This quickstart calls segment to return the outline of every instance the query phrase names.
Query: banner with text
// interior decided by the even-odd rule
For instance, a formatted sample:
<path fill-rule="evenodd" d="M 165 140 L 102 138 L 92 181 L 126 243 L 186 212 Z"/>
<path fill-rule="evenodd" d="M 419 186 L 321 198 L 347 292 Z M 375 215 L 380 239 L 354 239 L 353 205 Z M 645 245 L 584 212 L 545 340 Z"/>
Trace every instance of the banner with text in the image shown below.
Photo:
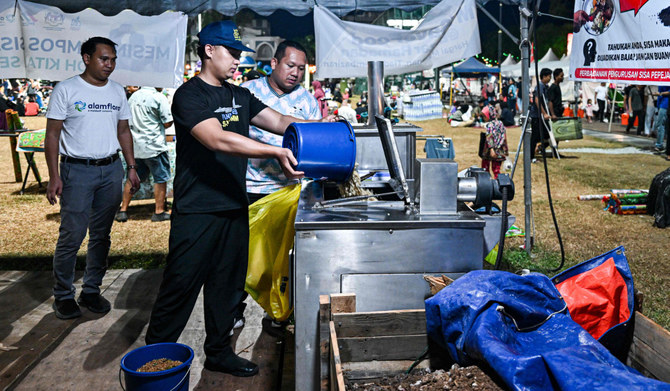
<path fill-rule="evenodd" d="M 368 24 L 342 21 L 326 8 L 316 5 L 314 9 L 314 23 L 315 27 L 317 78 L 358 77 L 367 77 L 367 61 L 384 61 L 384 74 L 389 75 L 420 71 L 445 65 L 481 53 L 475 0 L 443 0 L 427 13 L 423 21 L 413 30 L 405 30 Z"/>
<path fill-rule="evenodd" d="M 14 12 L 15 0 L 0 0 L 0 75 L 5 78 L 35 78 L 60 81 L 83 72 L 85 66 L 80 55 L 81 44 L 93 35 L 106 37 L 117 43 L 117 57 L 116 67 L 110 78 L 124 85 L 132 85 L 162 87 L 177 87 L 182 84 L 183 79 L 187 16 L 181 13 L 168 12 L 155 16 L 142 16 L 130 10 L 125 10 L 109 18 L 90 8 L 74 14 L 65 13 L 55 7 L 18 0 L 18 11 Z"/>
<path fill-rule="evenodd" d="M 571 55 L 570 79 L 577 80 L 615 82 L 633 84 L 670 85 L 670 3 L 666 0 L 575 0 L 572 48 Z"/>

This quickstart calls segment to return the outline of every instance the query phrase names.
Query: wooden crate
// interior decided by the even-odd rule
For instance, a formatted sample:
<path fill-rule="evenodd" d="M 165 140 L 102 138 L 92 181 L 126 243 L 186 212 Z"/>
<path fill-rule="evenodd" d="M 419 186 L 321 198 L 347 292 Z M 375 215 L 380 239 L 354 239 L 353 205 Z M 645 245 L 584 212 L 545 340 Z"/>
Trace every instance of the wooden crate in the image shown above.
<path fill-rule="evenodd" d="M 368 380 L 401 373 L 411 366 L 414 361 L 424 353 L 428 343 L 424 310 L 408 310 L 365 312 L 356 312 L 356 301 L 355 294 L 335 294 L 320 296 L 320 310 L 321 390 L 345 391 L 344 372 L 350 380 Z M 670 383 L 670 333 L 636 310 L 632 343 L 628 355 L 626 363 L 646 376 Z M 418 367 L 427 367 L 427 362 L 423 361 Z"/>

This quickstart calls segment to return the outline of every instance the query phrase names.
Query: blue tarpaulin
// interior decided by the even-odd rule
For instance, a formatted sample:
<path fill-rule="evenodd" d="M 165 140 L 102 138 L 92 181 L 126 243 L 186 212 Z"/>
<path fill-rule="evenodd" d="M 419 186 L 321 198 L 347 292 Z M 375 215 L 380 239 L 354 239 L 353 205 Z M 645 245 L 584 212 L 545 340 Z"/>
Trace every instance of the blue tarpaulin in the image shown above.
<path fill-rule="evenodd" d="M 427 330 L 430 338 L 448 351 L 452 359 L 460 365 L 485 364 L 497 373 L 511 390 L 670 390 L 670 384 L 647 378 L 627 367 L 618 360 L 583 328 L 571 319 L 566 303 L 550 279 L 540 273 L 521 276 L 506 272 L 481 270 L 468 273 L 454 282 L 426 301 Z"/>

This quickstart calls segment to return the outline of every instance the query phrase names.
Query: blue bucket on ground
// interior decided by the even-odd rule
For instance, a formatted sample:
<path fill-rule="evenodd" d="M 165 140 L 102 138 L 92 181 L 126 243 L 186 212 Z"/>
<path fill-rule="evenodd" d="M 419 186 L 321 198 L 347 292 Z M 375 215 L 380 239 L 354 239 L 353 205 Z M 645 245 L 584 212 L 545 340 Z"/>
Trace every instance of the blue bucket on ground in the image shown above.
<path fill-rule="evenodd" d="M 121 383 L 123 389 L 127 391 L 189 391 L 189 380 L 190 368 L 194 355 L 193 350 L 187 345 L 176 343 L 159 343 L 141 347 L 133 350 L 125 355 L 121 360 L 120 367 L 119 381 L 121 382 L 120 375 L 122 370 L 124 374 L 125 389 Z M 145 364 L 153 360 L 163 358 L 182 362 L 182 364 L 174 368 L 157 372 L 137 372 L 137 370 Z"/>
<path fill-rule="evenodd" d="M 356 157 L 356 143 L 354 131 L 347 121 L 324 123 L 319 122 L 311 123 L 293 123 L 287 128 L 283 138 L 283 147 L 290 149 L 298 162 L 296 170 L 305 172 L 306 177 L 318 179 L 325 179 L 337 182 L 344 182 L 349 178 L 354 169 Z"/>

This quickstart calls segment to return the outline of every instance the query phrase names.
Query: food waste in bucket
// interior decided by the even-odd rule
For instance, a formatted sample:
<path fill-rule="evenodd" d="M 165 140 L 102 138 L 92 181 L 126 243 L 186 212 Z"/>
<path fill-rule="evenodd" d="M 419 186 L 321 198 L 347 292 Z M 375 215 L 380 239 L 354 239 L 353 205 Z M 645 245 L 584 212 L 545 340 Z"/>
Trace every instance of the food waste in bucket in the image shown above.
<path fill-rule="evenodd" d="M 283 141 L 283 147 L 291 150 L 298 163 L 295 169 L 304 172 L 306 177 L 317 179 L 325 179 L 337 182 L 345 182 L 351 175 L 355 167 L 356 153 L 356 141 L 353 129 L 347 121 L 337 121 L 339 122 L 325 123 L 318 122 L 312 123 L 292 123 L 285 131 Z"/>
<path fill-rule="evenodd" d="M 125 355 L 122 359 L 120 365 L 119 380 L 123 389 L 127 391 L 189 391 L 189 380 L 190 368 L 194 355 L 193 350 L 187 345 L 176 343 L 159 343 L 144 346 L 133 350 Z M 164 358 L 182 362 L 182 364 L 176 367 L 162 371 L 154 372 L 138 372 L 137 370 L 149 361 Z M 121 371 L 124 375 L 125 385 L 121 381 Z"/>

